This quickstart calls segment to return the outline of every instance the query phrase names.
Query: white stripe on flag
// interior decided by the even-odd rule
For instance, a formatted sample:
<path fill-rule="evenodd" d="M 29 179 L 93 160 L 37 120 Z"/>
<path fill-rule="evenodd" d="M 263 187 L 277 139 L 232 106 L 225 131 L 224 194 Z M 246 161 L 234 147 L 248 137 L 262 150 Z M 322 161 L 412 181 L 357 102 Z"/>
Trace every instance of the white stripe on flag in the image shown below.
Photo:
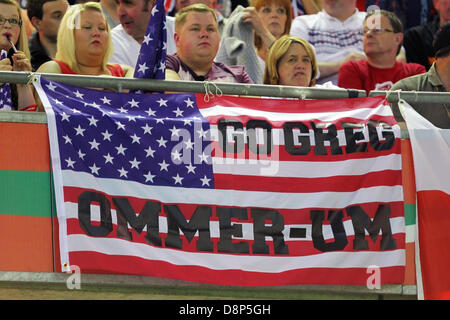
<path fill-rule="evenodd" d="M 52 170 L 55 188 L 55 200 L 59 229 L 59 244 L 60 258 L 63 272 L 70 271 L 67 266 L 69 265 L 68 246 L 66 234 L 67 230 L 66 219 L 66 213 L 64 209 L 63 178 L 61 173 L 60 158 L 60 152 L 58 143 L 54 143 L 54 137 L 57 137 L 57 133 L 56 116 L 47 96 L 43 90 L 41 83 L 41 79 L 40 75 L 36 75 L 37 81 L 32 81 L 33 84 L 39 95 L 45 109 L 48 123 L 48 127 L 50 143 L 50 149 Z"/>
<path fill-rule="evenodd" d="M 258 159 L 253 160 L 243 159 L 225 158 L 213 157 L 213 167 L 215 173 L 226 174 L 261 176 L 262 171 L 271 168 L 277 169 L 274 176 L 281 177 L 308 178 L 322 178 L 349 175 L 353 176 L 382 171 L 387 170 L 401 170 L 401 154 L 391 154 L 389 155 L 363 159 L 352 159 L 340 161 L 327 162 L 311 161 L 281 161 Z"/>

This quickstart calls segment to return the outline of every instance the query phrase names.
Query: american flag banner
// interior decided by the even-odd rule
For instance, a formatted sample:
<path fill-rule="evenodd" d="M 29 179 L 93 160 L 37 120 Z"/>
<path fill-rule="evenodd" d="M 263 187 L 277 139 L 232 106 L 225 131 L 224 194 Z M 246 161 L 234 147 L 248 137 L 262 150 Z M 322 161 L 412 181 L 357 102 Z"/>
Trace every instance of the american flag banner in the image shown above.
<path fill-rule="evenodd" d="M 155 4 L 153 7 L 149 21 L 136 63 L 134 76 L 135 78 L 164 79 L 165 77 L 165 69 L 166 51 L 167 39 L 165 9 L 163 0 L 156 0 Z"/>
<path fill-rule="evenodd" d="M 99 91 L 64 85 L 41 78 L 35 84 L 47 114 L 58 217 L 61 264 L 63 270 L 75 265 L 84 273 L 134 274 L 214 284 L 249 286 L 303 284 L 343 284 L 354 285 L 403 283 L 405 262 L 405 228 L 401 171 L 400 131 L 385 100 L 381 98 L 361 98 L 324 101 L 221 96 L 205 102 L 203 94 L 140 94 Z"/>
<path fill-rule="evenodd" d="M 0 110 L 11 110 L 12 101 L 10 83 L 6 83 L 0 86 Z M 7 53 L 5 50 L 1 50 L 0 56 L 0 60 L 7 58 Z"/>

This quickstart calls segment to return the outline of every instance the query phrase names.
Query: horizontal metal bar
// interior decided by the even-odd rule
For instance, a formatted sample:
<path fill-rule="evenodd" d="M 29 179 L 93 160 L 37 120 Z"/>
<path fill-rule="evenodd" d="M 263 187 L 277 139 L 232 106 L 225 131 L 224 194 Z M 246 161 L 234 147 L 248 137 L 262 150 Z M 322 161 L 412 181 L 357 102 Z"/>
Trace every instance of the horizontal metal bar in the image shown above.
<path fill-rule="evenodd" d="M 83 285 L 113 286 L 117 288 L 125 286 L 131 288 L 153 287 L 158 286 L 172 288 L 193 288 L 214 289 L 234 289 L 238 290 L 242 287 L 230 286 L 216 285 L 155 277 L 147 276 L 126 275 L 114 274 L 95 274 L 83 273 L 82 278 Z M 353 294 L 392 295 L 413 296 L 417 295 L 417 285 L 387 284 L 382 285 L 380 289 L 368 289 L 367 286 L 347 285 L 295 285 L 246 287 L 250 290 L 258 289 L 261 292 L 270 292 L 270 290 L 281 290 L 303 292 L 326 292 L 340 294 Z M 66 284 L 70 275 L 66 273 L 44 272 L 0 271 L 0 283 L 13 283 L 48 284 Z"/>
<path fill-rule="evenodd" d="M 369 93 L 369 97 L 380 96 L 386 96 L 389 103 L 397 103 L 399 100 L 399 95 L 401 99 L 403 99 L 409 103 L 421 103 L 444 104 L 450 104 L 450 92 L 437 92 L 415 91 L 378 91 L 374 90 Z"/>
<path fill-rule="evenodd" d="M 14 111 L 1 111 L 0 114 L 0 122 L 6 122 L 29 123 L 34 123 L 47 124 L 47 117 L 45 112 L 34 112 Z"/>
<path fill-rule="evenodd" d="M 5 71 L 0 71 L 0 83 L 28 83 L 32 80 L 33 76 L 38 74 L 50 80 L 77 86 L 120 90 L 124 89 L 160 92 L 184 92 L 205 93 L 206 88 L 214 94 L 257 96 L 311 99 L 336 99 L 358 97 L 365 97 L 366 93 L 362 90 L 346 89 L 329 89 L 309 87 L 280 86 L 276 85 L 246 84 L 234 84 L 230 83 L 185 81 L 164 80 L 128 78 L 122 78 L 106 76 L 97 76 L 75 75 L 21 72 Z"/>
<path fill-rule="evenodd" d="M 301 87 L 272 85 L 250 84 L 215 83 L 205 82 L 164 80 L 128 78 L 123 78 L 104 76 L 71 75 L 61 74 L 37 73 L 6 71 L 0 71 L 0 83 L 28 83 L 33 79 L 33 75 L 40 75 L 48 79 L 76 86 L 121 90 L 125 89 L 150 91 L 159 92 L 182 92 L 205 93 L 207 87 L 209 92 L 229 95 L 252 96 L 259 96 L 289 98 L 314 99 L 336 99 L 356 97 L 366 97 L 365 90 L 345 89 L 329 89 L 310 87 Z M 369 93 L 369 97 L 380 96 L 386 96 L 390 103 L 397 103 L 399 95 L 406 101 L 410 103 L 431 103 L 436 104 L 449 103 L 450 99 L 450 93 L 446 92 L 402 91 L 382 91 L 374 90 Z"/>

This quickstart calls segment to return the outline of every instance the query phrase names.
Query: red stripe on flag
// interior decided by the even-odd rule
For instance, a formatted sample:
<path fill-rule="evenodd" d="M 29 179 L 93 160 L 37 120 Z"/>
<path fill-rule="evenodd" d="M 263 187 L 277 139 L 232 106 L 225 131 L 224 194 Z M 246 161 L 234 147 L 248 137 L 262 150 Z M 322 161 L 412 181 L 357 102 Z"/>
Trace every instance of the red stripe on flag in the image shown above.
<path fill-rule="evenodd" d="M 318 192 L 349 192 L 356 191 L 361 188 L 366 188 L 378 186 L 393 186 L 401 184 L 401 171 L 385 170 L 384 171 L 372 172 L 364 175 L 342 176 L 338 176 L 322 178 L 306 178 L 284 177 L 268 177 L 224 174 L 215 174 L 215 188 L 220 189 L 247 190 L 257 191 L 311 193 Z"/>
<path fill-rule="evenodd" d="M 82 266 L 81 273 L 112 273 L 141 275 L 221 285 L 252 286 L 293 285 L 299 284 L 310 285 L 326 284 L 331 285 L 366 285 L 368 280 L 371 275 L 366 268 L 350 268 L 346 269 L 334 268 L 322 268 L 300 269 L 282 272 L 275 274 L 271 273 L 247 272 L 240 270 L 213 270 L 208 268 L 196 266 L 178 266 L 162 261 L 153 261 L 140 258 L 125 256 L 113 256 L 92 252 L 71 252 L 69 255 L 71 264 Z M 403 279 L 404 267 L 397 266 L 380 268 L 380 284 L 388 284 L 401 283 Z"/>

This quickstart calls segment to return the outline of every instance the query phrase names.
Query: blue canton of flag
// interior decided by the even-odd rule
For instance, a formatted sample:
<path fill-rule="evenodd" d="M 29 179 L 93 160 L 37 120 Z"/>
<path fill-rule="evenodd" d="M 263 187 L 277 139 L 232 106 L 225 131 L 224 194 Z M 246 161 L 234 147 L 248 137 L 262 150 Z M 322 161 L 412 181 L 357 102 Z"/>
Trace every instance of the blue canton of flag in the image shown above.
<path fill-rule="evenodd" d="M 165 15 L 164 2 L 163 0 L 157 0 L 152 10 L 151 15 L 141 47 L 135 68 L 134 78 L 160 79 L 165 79 L 166 43 L 167 45 L 166 19 Z"/>
<path fill-rule="evenodd" d="M 210 140 L 210 126 L 207 120 L 199 113 L 194 94 L 130 94 L 87 89 L 57 83 L 41 78 L 41 85 L 55 114 L 61 169 L 85 172 L 99 178 L 108 178 L 133 181 L 147 185 L 173 186 L 191 188 L 214 188 Z"/>
<path fill-rule="evenodd" d="M 12 101 L 11 96 L 11 91 L 10 84 L 6 83 L 1 86 L 0 87 L 0 110 L 11 110 Z M 7 58 L 7 53 L 5 50 L 1 50 L 0 60 Z"/>

